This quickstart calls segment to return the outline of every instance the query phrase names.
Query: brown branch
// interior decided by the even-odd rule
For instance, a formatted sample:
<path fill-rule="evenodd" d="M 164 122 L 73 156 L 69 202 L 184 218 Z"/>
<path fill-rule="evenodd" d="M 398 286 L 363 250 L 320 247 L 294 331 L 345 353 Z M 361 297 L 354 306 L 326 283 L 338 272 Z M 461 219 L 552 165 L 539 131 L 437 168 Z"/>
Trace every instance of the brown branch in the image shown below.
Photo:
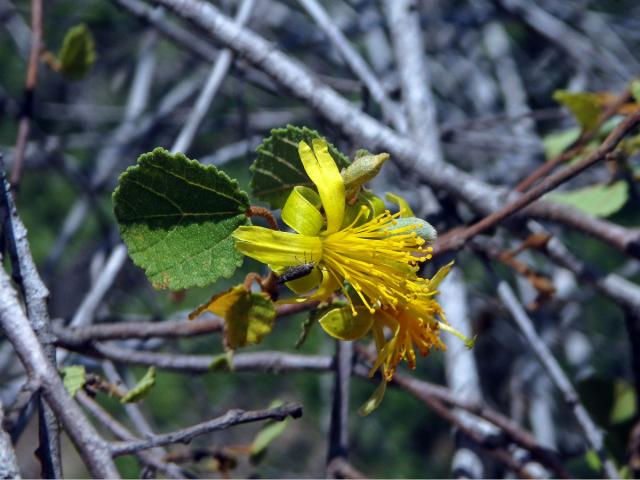
<path fill-rule="evenodd" d="M 11 178 L 11 183 L 15 186 L 19 183 L 21 172 L 21 168 L 24 157 L 27 142 L 30 130 L 31 120 L 33 116 L 33 106 L 35 90 L 37 79 L 40 54 L 42 47 L 43 25 L 43 9 L 42 0 L 32 0 L 31 5 L 31 45 L 23 101 L 22 110 L 20 118 L 16 143 L 14 154 L 14 160 Z"/>
<path fill-rule="evenodd" d="M 640 112 L 631 115 L 618 125 L 596 150 L 589 155 L 583 160 L 543 180 L 537 185 L 521 195 L 515 197 L 510 203 L 488 215 L 476 223 L 463 229 L 457 229 L 439 238 L 434 245 L 434 256 L 453 250 L 459 249 L 471 238 L 493 227 L 531 204 L 542 196 L 596 163 L 603 160 L 611 153 L 626 134 L 640 123 Z"/>
<path fill-rule="evenodd" d="M 431 406 L 430 400 L 434 398 L 438 401 L 463 409 L 491 423 L 500 429 L 507 439 L 531 453 L 533 458 L 552 471 L 559 478 L 572 478 L 560 461 L 556 452 L 539 444 L 532 434 L 522 429 L 509 418 L 479 402 L 462 398 L 447 388 L 417 379 L 411 376 L 400 373 L 395 373 L 392 384 L 406 391 L 427 405 Z M 356 351 L 361 361 L 370 363 L 372 359 L 371 352 L 360 346 L 356 346 Z M 377 379 L 370 379 L 368 367 L 356 366 L 353 373 L 362 378 L 377 381 Z"/>
<path fill-rule="evenodd" d="M 595 126 L 588 130 L 583 132 L 577 140 L 564 152 L 549 160 L 544 163 L 530 174 L 517 185 L 514 190 L 518 192 L 525 192 L 536 182 L 545 176 L 557 167 L 557 166 L 570 160 L 580 153 L 584 148 L 594 137 L 604 123 L 618 112 L 621 106 L 628 102 L 631 98 L 630 90 L 626 90 L 605 109 L 600 116 Z"/>
<path fill-rule="evenodd" d="M 302 416 L 302 407 L 298 404 L 286 404 L 282 406 L 264 410 L 246 411 L 235 409 L 231 410 L 219 417 L 190 427 L 165 434 L 149 436 L 148 439 L 116 442 L 111 445 L 111 451 L 114 456 L 129 454 L 159 446 L 167 445 L 175 443 L 187 443 L 197 436 L 220 430 L 226 429 L 235 425 L 265 420 L 284 421 L 287 417 L 298 418 Z"/>

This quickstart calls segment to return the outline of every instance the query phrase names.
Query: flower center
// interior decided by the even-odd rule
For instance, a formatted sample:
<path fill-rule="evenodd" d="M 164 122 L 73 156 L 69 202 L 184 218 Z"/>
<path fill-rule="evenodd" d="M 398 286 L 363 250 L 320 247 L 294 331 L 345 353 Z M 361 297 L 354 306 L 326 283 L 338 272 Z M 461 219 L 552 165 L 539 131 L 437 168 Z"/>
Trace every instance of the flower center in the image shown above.
<path fill-rule="evenodd" d="M 351 226 L 337 232 L 322 237 L 323 251 L 322 261 L 331 275 L 342 285 L 342 279 L 346 280 L 354 289 L 366 307 L 373 313 L 377 306 L 395 306 L 400 302 L 408 302 L 416 298 L 418 294 L 424 290 L 425 280 L 416 276 L 419 263 L 431 258 L 432 247 L 423 248 L 425 241 L 415 233 L 416 225 L 395 226 L 400 213 L 391 215 L 388 211 L 359 226 L 354 226 L 361 216 L 361 212 Z M 350 302 L 354 315 L 356 314 L 353 302 L 343 287 L 343 291 Z"/>

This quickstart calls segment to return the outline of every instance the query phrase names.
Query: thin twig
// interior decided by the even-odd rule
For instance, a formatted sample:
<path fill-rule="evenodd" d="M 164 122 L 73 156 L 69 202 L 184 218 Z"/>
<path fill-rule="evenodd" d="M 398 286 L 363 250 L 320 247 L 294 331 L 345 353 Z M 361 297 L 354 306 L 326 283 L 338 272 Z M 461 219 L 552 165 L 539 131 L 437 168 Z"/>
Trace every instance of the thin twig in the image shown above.
<path fill-rule="evenodd" d="M 517 212 L 525 208 L 543 195 L 575 176 L 594 164 L 603 160 L 613 151 L 626 134 L 637 126 L 640 122 L 640 113 L 635 113 L 624 120 L 612 131 L 598 148 L 583 160 L 545 179 L 522 195 L 515 196 L 513 200 L 503 207 L 486 216 L 481 220 L 461 231 L 457 230 L 448 235 L 439 238 L 434 247 L 434 255 L 441 254 L 446 251 L 461 248 L 464 243 L 474 236 L 479 234 L 496 225 Z M 635 255 L 640 255 L 640 245 L 637 245 L 637 252 L 629 252 Z"/>
<path fill-rule="evenodd" d="M 114 418 L 93 399 L 81 390 L 76 395 L 76 399 L 83 407 L 118 439 L 128 441 L 135 441 L 136 437 L 123 425 Z M 150 452 L 142 451 L 135 453 L 144 464 L 158 471 L 170 476 L 176 473 L 176 466 L 171 463 L 167 463 L 154 457 Z M 185 478 L 184 473 L 181 478 Z"/>
<path fill-rule="evenodd" d="M 264 410 L 244 411 L 239 409 L 229 410 L 226 414 L 211 420 L 186 428 L 165 434 L 150 436 L 144 440 L 116 442 L 111 444 L 111 451 L 114 456 L 129 454 L 154 447 L 176 443 L 188 443 L 195 437 L 215 431 L 226 429 L 235 425 L 265 420 L 284 421 L 287 417 L 298 418 L 302 415 L 302 407 L 298 404 L 286 404 L 282 406 Z"/>
<path fill-rule="evenodd" d="M 233 58 L 232 52 L 227 49 L 223 49 L 219 54 L 210 72 L 204 87 L 199 96 L 171 149 L 172 152 L 182 152 L 184 153 L 188 151 L 199 126 L 209 108 L 231 65 Z M 254 7 L 255 0 L 244 0 L 238 9 L 235 20 L 238 25 L 243 25 L 247 22 Z"/>
<path fill-rule="evenodd" d="M 351 374 L 353 363 L 353 346 L 352 342 L 342 341 L 336 341 L 335 370 L 331 416 L 328 438 L 327 474 L 330 474 L 333 468 L 332 464 L 338 459 L 342 459 L 346 460 L 348 456 L 348 446 L 349 442 L 348 433 L 349 398 Z M 337 478 L 329 475 L 328 478 Z"/>
<path fill-rule="evenodd" d="M 349 68 L 364 84 L 373 98 L 380 106 L 384 116 L 393 126 L 397 130 L 402 133 L 407 132 L 407 122 L 400 107 L 388 97 L 386 92 L 376 75 L 362 57 L 355 49 L 318 0 L 298 0 L 305 10 L 311 16 L 318 26 L 327 36 L 341 55 Z"/>
<path fill-rule="evenodd" d="M 614 464 L 606 455 L 601 431 L 595 424 L 581 402 L 577 392 L 564 372 L 545 344 L 536 332 L 531 320 L 508 284 L 504 281 L 500 281 L 497 288 L 499 297 L 508 309 L 536 355 L 543 366 L 547 371 L 552 380 L 562 394 L 565 402 L 573 412 L 578 423 L 581 427 L 590 446 L 598 455 L 602 463 L 606 475 L 610 478 L 620 478 Z"/>
<path fill-rule="evenodd" d="M 21 172 L 21 168 L 24 157 L 32 119 L 33 115 L 35 88 L 37 83 L 39 60 L 42 47 L 43 27 L 43 4 L 42 0 L 31 0 L 31 42 L 28 66 L 24 92 L 22 110 L 19 123 L 16 144 L 14 152 L 14 160 L 11 178 L 11 182 L 15 187 L 19 183 Z"/>

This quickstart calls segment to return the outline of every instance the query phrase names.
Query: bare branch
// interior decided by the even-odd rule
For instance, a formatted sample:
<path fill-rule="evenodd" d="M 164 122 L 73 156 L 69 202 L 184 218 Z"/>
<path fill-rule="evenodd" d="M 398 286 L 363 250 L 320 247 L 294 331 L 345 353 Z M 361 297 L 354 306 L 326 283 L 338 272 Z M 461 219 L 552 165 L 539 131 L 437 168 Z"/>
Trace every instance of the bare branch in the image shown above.
<path fill-rule="evenodd" d="M 21 361 L 27 370 L 31 378 L 41 383 L 45 398 L 62 423 L 69 436 L 81 455 L 91 474 L 97 477 L 119 478 L 119 474 L 112 461 L 109 450 L 106 444 L 67 393 L 57 372 L 47 358 L 27 318 L 22 311 L 9 278 L 3 269 L 0 269 L 0 324 L 9 340 L 13 345 Z"/>
<path fill-rule="evenodd" d="M 190 427 L 165 434 L 151 436 L 144 440 L 118 442 L 111 444 L 111 451 L 114 456 L 129 454 L 154 447 L 176 443 L 188 443 L 195 437 L 215 431 L 226 429 L 235 425 L 265 420 L 271 420 L 282 421 L 288 417 L 299 418 L 302 414 L 302 407 L 298 404 L 285 404 L 285 405 L 269 409 L 252 411 L 245 411 L 238 409 L 231 410 L 219 417 Z"/>
<path fill-rule="evenodd" d="M 582 404 L 576 391 L 568 378 L 545 344 L 535 331 L 533 324 L 508 284 L 501 280 L 497 287 L 499 296 L 511 314 L 541 363 L 547 371 L 552 380 L 562 394 L 565 402 L 571 409 L 584 432 L 589 445 L 599 456 L 604 468 L 604 473 L 610 478 L 620 478 L 618 473 L 612 461 L 606 457 L 602 433 L 595 424 Z"/>
<path fill-rule="evenodd" d="M 15 452 L 12 443 L 11 438 L 4 429 L 4 410 L 0 402 L 0 478 L 6 479 L 11 478 L 20 479 L 20 472 L 17 464 Z"/>
<path fill-rule="evenodd" d="M 346 460 L 348 455 L 349 434 L 348 425 L 349 403 L 350 382 L 353 363 L 353 346 L 352 342 L 342 341 L 336 341 L 335 370 L 331 416 L 329 434 L 327 461 L 327 473 L 329 478 L 339 478 L 330 476 L 332 468 L 335 468 L 334 461 L 338 459 Z"/>

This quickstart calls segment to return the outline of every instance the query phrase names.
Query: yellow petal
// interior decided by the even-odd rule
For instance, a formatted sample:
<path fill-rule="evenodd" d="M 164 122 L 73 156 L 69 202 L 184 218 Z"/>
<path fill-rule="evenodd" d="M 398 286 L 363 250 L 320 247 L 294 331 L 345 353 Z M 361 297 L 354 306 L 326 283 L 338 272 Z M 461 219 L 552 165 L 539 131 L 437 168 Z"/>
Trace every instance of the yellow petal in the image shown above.
<path fill-rule="evenodd" d="M 322 275 L 319 269 L 317 267 L 312 270 L 310 274 L 305 276 L 285 283 L 285 285 L 295 293 L 300 294 L 308 292 L 312 290 L 317 287 L 321 283 L 322 279 Z"/>
<path fill-rule="evenodd" d="M 319 237 L 307 236 L 286 232 L 277 231 L 257 226 L 242 226 L 235 230 L 233 234 L 236 247 L 240 252 L 263 263 L 276 266 L 292 266 L 310 262 L 318 262 L 322 256 L 322 243 Z"/>
<path fill-rule="evenodd" d="M 318 139 L 313 139 L 313 151 L 306 142 L 301 141 L 298 147 L 300 157 L 306 172 L 317 187 L 325 212 L 327 220 L 327 233 L 333 233 L 339 230 L 343 220 L 345 204 L 345 191 L 343 179 L 333 159 L 328 151 L 328 145 L 324 140 Z"/>
<path fill-rule="evenodd" d="M 400 215 L 401 218 L 411 217 L 415 217 L 414 213 L 406 200 L 400 196 L 392 193 L 388 191 L 385 196 L 388 201 L 395 204 L 399 207 Z"/>
<path fill-rule="evenodd" d="M 324 220 L 322 215 L 319 210 L 320 203 L 320 199 L 315 191 L 307 187 L 301 186 L 296 186 L 290 194 L 282 210 L 282 220 L 290 227 L 302 235 L 314 236 L 318 234 L 324 225 Z"/>

